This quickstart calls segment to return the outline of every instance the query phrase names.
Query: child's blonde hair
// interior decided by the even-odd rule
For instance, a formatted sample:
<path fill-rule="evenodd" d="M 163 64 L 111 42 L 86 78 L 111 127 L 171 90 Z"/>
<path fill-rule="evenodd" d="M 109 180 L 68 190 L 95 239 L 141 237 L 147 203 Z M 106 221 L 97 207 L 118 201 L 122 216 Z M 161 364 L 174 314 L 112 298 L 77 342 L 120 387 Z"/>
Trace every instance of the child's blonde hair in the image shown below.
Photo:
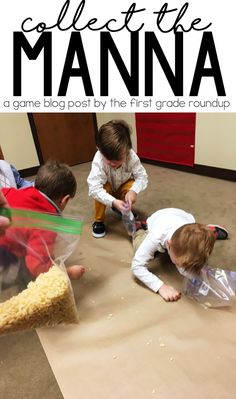
<path fill-rule="evenodd" d="M 199 274 L 202 268 L 206 263 L 213 249 L 216 238 L 215 232 L 211 230 L 205 225 L 197 223 L 193 223 L 191 224 L 187 224 L 182 226 L 176 230 L 171 239 L 170 245 L 179 265 L 185 269 L 196 274 Z"/>
<path fill-rule="evenodd" d="M 103 124 L 98 131 L 96 137 L 96 144 L 99 150 L 106 159 L 111 160 L 119 160 L 125 155 L 127 155 L 128 151 L 132 148 L 132 144 L 130 134 L 131 136 L 131 129 L 125 121 L 121 120 L 112 120 L 107 123 Z"/>

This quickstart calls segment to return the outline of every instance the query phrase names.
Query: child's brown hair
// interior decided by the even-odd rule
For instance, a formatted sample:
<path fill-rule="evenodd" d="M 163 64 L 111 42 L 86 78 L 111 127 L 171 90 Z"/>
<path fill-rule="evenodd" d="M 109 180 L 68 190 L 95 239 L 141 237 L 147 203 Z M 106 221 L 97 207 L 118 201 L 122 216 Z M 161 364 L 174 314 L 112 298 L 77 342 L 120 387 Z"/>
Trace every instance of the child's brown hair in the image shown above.
<path fill-rule="evenodd" d="M 176 230 L 171 239 L 170 245 L 179 265 L 185 269 L 195 274 L 199 274 L 202 268 L 206 263 L 213 249 L 216 238 L 214 231 L 211 230 L 205 225 L 197 223 L 193 223 L 191 224 L 187 224 L 182 226 Z"/>
<path fill-rule="evenodd" d="M 57 201 L 64 197 L 64 196 L 68 195 L 72 198 L 74 197 L 76 192 L 77 186 L 76 180 L 73 174 L 68 165 L 59 163 L 59 162 L 54 160 L 50 160 L 40 167 L 36 176 L 35 183 L 35 188 L 39 190 L 46 195 L 53 201 Z"/>
<path fill-rule="evenodd" d="M 121 120 L 112 120 L 107 123 L 103 124 L 98 131 L 96 138 L 96 144 L 99 150 L 106 159 L 111 160 L 120 160 L 123 156 L 127 154 L 132 147 L 131 136 L 131 130 L 129 126 L 125 121 Z"/>

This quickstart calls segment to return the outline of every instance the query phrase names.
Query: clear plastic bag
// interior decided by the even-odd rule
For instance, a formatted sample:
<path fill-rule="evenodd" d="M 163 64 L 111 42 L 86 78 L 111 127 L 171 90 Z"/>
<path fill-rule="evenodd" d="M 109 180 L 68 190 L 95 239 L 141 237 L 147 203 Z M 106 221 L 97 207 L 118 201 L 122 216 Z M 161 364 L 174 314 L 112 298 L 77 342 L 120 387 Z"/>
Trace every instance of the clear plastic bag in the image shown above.
<path fill-rule="evenodd" d="M 129 236 L 133 236 L 136 230 L 135 219 L 133 214 L 131 210 L 127 210 L 122 212 L 122 220 L 125 227 L 127 231 Z"/>
<path fill-rule="evenodd" d="M 232 305 L 236 290 L 236 272 L 219 268 L 212 268 L 205 266 L 201 273 L 198 277 L 185 277 L 183 283 L 183 293 L 190 298 L 196 300 L 204 306 L 209 307 L 223 307 Z"/>
<path fill-rule="evenodd" d="M 15 209 L 0 209 L 0 214 L 11 216 L 11 225 L 0 239 L 0 334 L 31 328 L 60 324 L 77 323 L 78 317 L 72 287 L 65 268 L 65 262 L 77 247 L 82 230 L 82 222 L 77 219 L 67 218 L 57 215 L 44 214 L 37 212 Z"/>

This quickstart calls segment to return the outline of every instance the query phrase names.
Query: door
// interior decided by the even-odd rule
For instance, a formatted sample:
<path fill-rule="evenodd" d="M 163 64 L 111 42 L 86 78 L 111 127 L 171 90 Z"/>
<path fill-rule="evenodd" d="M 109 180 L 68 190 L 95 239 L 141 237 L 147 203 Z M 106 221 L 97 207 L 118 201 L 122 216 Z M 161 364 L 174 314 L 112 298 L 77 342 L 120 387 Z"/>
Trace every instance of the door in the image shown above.
<path fill-rule="evenodd" d="M 3 153 L 2 152 L 1 145 L 0 147 L 0 159 L 4 159 Z"/>
<path fill-rule="evenodd" d="M 136 113 L 136 119 L 137 141 L 138 154 L 140 158 L 144 159 L 184 165 L 190 166 L 194 166 L 195 125 L 196 113 Z"/>
<path fill-rule="evenodd" d="M 49 159 L 55 159 L 61 162 L 66 163 L 70 166 L 86 162 L 91 161 L 96 151 L 95 137 L 96 127 L 96 122 L 94 114 L 90 113 L 33 113 L 31 116 L 30 121 L 40 161 L 40 163 L 44 163 Z"/>

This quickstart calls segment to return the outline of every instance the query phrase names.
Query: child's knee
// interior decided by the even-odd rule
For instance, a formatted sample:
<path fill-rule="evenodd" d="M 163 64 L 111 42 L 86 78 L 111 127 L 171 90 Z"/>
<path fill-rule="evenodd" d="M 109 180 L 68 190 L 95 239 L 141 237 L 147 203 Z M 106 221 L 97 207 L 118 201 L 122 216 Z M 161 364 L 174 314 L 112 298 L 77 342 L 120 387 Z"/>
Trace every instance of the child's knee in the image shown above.
<path fill-rule="evenodd" d="M 132 241 L 134 252 L 135 253 L 147 235 L 147 231 L 145 230 L 139 229 L 141 230 L 136 231 L 134 235 L 133 236 L 133 241 Z"/>

